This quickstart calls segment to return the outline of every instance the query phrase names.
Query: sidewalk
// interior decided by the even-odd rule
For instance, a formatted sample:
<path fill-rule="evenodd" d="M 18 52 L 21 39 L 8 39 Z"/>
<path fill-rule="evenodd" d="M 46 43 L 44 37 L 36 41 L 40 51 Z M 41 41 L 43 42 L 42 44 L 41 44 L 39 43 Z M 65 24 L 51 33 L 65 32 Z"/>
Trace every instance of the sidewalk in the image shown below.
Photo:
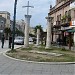
<path fill-rule="evenodd" d="M 75 75 L 75 64 L 60 64 L 62 63 L 58 64 L 53 64 L 53 62 L 50 63 L 52 64 L 46 64 L 38 63 L 34 63 L 22 61 L 10 59 L 7 57 L 5 57 L 2 53 L 0 56 L 0 75 Z M 0 52 L 5 52 L 9 50 L 8 46 L 8 42 L 7 42 L 4 47 L 3 50 L 0 46 Z M 18 46 L 19 45 L 15 45 L 15 49 L 16 48 L 20 47 L 20 45 Z M 1 43 L 0 45 L 1 46 Z"/>
<path fill-rule="evenodd" d="M 75 47 L 73 45 L 71 48 L 72 51 L 75 51 Z M 67 49 L 69 49 L 69 47 L 67 46 L 63 46 Z"/>
<path fill-rule="evenodd" d="M 8 40 L 6 40 L 4 44 L 4 46 L 5 47 L 1 48 L 1 41 L 0 44 L 0 54 L 5 52 L 11 50 L 8 46 Z M 14 45 L 14 49 L 17 48 L 21 47 L 23 45 Z"/>
<path fill-rule="evenodd" d="M 69 47 L 67 46 L 63 46 L 59 45 L 61 46 L 58 45 L 53 47 L 64 48 L 69 50 Z M 73 46 L 71 46 L 71 50 L 74 51 L 75 51 L 75 47 Z"/>

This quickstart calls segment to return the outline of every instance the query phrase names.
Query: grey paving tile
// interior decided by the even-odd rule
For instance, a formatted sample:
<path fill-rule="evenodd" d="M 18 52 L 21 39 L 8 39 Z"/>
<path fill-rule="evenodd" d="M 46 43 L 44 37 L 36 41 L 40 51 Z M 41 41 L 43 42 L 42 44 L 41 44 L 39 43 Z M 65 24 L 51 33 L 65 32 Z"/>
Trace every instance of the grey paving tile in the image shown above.
<path fill-rule="evenodd" d="M 62 65 L 58 65 L 44 64 L 30 63 L 19 61 L 13 60 L 8 58 L 4 56 L 2 55 L 4 54 L 0 54 L 0 75 L 75 75 L 75 64 L 70 64 Z M 5 50 L 4 48 L 3 51 Z"/>

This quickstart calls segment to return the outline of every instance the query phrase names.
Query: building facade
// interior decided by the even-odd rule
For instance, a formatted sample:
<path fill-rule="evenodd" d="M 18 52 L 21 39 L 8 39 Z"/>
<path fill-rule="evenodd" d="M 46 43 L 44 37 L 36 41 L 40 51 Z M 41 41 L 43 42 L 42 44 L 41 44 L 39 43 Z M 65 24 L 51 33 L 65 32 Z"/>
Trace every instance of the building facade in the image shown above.
<path fill-rule="evenodd" d="M 4 30 L 5 26 L 6 20 L 4 17 L 0 17 L 0 30 Z"/>
<path fill-rule="evenodd" d="M 0 17 L 0 40 L 3 32 L 4 32 L 6 20 L 4 17 Z"/>
<path fill-rule="evenodd" d="M 48 16 L 52 17 L 53 18 L 52 21 L 52 41 L 57 42 L 59 38 L 62 42 L 64 44 L 62 45 L 67 45 L 67 44 L 72 42 L 73 38 L 73 34 L 74 34 L 73 28 L 70 27 L 71 20 L 72 21 L 74 21 L 75 19 L 75 9 L 71 10 L 70 8 L 70 4 L 75 1 L 73 0 L 56 0 L 56 5 L 54 7 L 50 6 L 50 13 L 49 11 Z"/>
<path fill-rule="evenodd" d="M 6 11 L 0 11 L 0 16 L 5 18 L 6 20 L 5 27 L 9 28 L 10 26 L 10 13 Z"/>

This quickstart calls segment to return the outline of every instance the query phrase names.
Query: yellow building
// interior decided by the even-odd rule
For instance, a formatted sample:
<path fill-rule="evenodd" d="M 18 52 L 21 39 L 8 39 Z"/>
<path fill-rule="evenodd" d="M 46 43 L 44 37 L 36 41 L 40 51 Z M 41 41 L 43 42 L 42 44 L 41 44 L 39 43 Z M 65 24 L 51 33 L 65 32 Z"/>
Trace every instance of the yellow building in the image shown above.
<path fill-rule="evenodd" d="M 0 11 L 0 16 L 4 17 L 6 20 L 5 27 L 8 27 L 9 29 L 10 25 L 10 13 L 6 11 Z"/>

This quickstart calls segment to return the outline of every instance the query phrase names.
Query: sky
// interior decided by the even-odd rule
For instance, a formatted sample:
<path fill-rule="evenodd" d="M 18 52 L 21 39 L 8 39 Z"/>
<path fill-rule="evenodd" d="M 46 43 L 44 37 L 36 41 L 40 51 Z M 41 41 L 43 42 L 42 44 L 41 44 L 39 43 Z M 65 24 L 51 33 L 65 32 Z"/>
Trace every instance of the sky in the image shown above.
<path fill-rule="evenodd" d="M 29 0 L 30 5 L 30 6 L 34 6 L 34 8 L 30 8 L 29 11 L 29 15 L 32 15 L 30 23 L 31 28 L 32 27 L 36 27 L 34 26 L 41 24 L 39 25 L 43 25 L 41 26 L 45 29 L 47 25 L 47 19 L 46 21 L 45 17 L 48 16 L 49 8 L 50 10 L 50 5 L 54 5 L 53 6 L 55 5 L 55 0 Z M 28 0 L 18 0 L 17 3 L 17 7 L 16 20 L 21 20 L 21 19 L 25 20 L 25 16 L 23 16 L 27 14 L 27 9 L 26 8 L 22 8 L 22 6 L 26 6 L 28 1 Z M 6 11 L 10 12 L 10 16 L 11 15 L 10 17 L 12 21 L 13 20 L 13 16 L 14 6 L 14 0 L 0 0 L 0 11 Z"/>

